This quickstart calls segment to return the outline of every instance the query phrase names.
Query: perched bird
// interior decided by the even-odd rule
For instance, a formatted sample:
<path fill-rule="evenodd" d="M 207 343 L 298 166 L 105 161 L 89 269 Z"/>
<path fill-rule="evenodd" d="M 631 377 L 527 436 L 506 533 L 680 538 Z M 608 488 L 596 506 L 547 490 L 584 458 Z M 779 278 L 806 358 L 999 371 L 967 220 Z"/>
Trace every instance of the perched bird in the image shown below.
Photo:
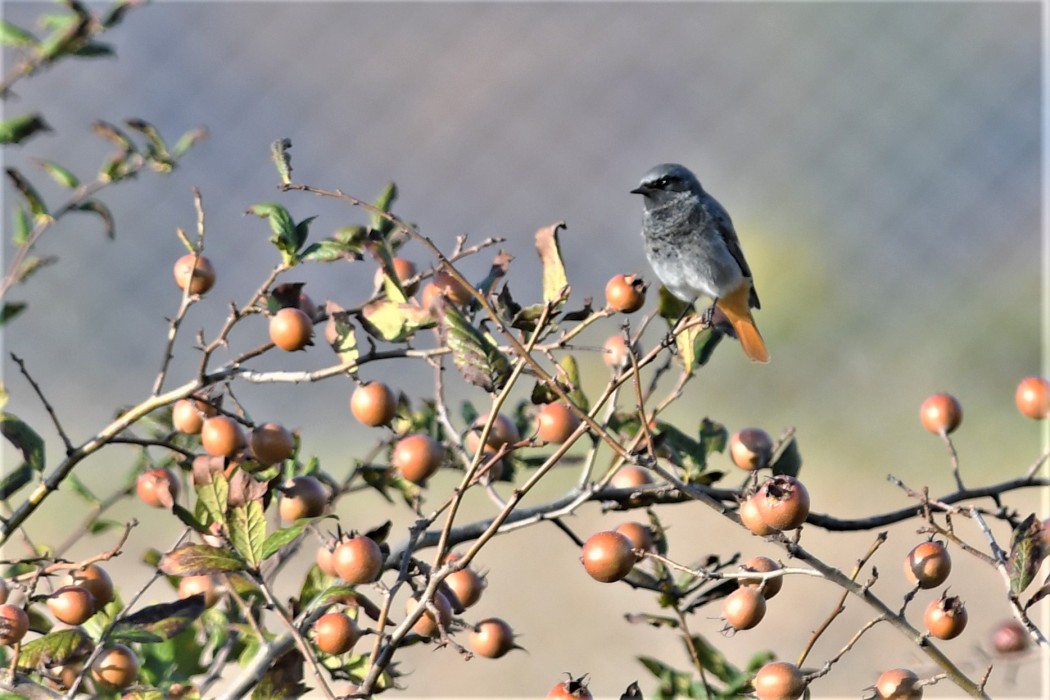
<path fill-rule="evenodd" d="M 655 273 L 670 292 L 683 301 L 694 304 L 702 294 L 712 298 L 715 304 L 707 311 L 709 322 L 716 307 L 724 313 L 740 341 L 745 354 L 753 361 L 768 362 L 769 353 L 752 317 L 751 308 L 760 308 L 760 302 L 731 219 L 719 202 L 704 190 L 695 175 L 680 164 L 662 164 L 654 167 L 645 174 L 639 186 L 630 192 L 644 196 L 644 210 L 642 234 L 645 241 L 646 255 Z"/>

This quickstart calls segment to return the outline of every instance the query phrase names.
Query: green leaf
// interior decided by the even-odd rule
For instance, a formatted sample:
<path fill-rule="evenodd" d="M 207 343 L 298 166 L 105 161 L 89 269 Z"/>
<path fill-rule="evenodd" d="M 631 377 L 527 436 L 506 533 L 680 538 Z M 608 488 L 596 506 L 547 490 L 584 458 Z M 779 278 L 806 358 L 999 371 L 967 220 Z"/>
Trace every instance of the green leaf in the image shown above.
<path fill-rule="evenodd" d="M 29 238 L 31 229 L 30 219 L 26 209 L 23 207 L 15 207 L 12 216 L 13 221 L 12 232 L 12 245 L 15 247 L 21 247 L 25 245 Z"/>
<path fill-rule="evenodd" d="M 110 636 L 115 640 L 138 642 L 154 642 L 169 639 L 188 627 L 205 611 L 205 598 L 202 593 L 172 602 L 152 605 L 142 609 L 116 622 L 111 629 Z M 145 639 L 147 635 L 153 639 Z"/>
<path fill-rule="evenodd" d="M 80 182 L 76 176 L 67 169 L 52 161 L 41 159 L 34 159 L 34 163 L 40 167 L 51 176 L 54 181 L 63 186 L 73 189 L 79 186 Z"/>
<path fill-rule="evenodd" d="M 186 132 L 178 139 L 171 150 L 173 158 L 178 159 L 182 156 L 190 149 L 202 141 L 207 137 L 208 133 L 207 128 L 200 127 Z"/>
<path fill-rule="evenodd" d="M 715 349 L 726 335 L 722 331 L 715 329 L 708 329 L 697 337 L 694 347 L 694 353 L 696 357 L 698 366 L 702 366 L 706 365 L 712 356 Z"/>
<path fill-rule="evenodd" d="M 164 555 L 158 565 L 158 569 L 168 575 L 181 577 L 206 574 L 226 573 L 245 570 L 245 561 L 234 552 L 221 548 L 200 544 L 190 544 L 183 546 Z"/>
<path fill-rule="evenodd" d="M 18 667 L 23 668 L 41 668 L 44 664 L 57 666 L 73 660 L 85 658 L 94 649 L 94 644 L 84 630 L 78 627 L 74 627 L 53 632 L 23 644 L 18 660 Z"/>
<path fill-rule="evenodd" d="M 282 184 L 286 185 L 292 183 L 291 172 L 292 174 L 291 157 L 288 151 L 292 146 L 291 140 L 287 138 L 276 140 L 271 146 L 271 154 Z"/>
<path fill-rule="evenodd" d="M 303 246 L 308 238 L 310 224 L 317 216 L 310 216 L 297 223 L 294 228 L 293 239 L 293 243 L 295 251 L 299 251 Z"/>
<path fill-rule="evenodd" d="M 550 226 L 540 229 L 535 235 L 536 246 L 543 268 L 543 300 L 547 303 L 563 302 L 568 296 L 569 283 L 562 260 L 558 238 L 558 230 L 565 228 L 565 222 L 559 222 Z"/>
<path fill-rule="evenodd" d="M 42 199 L 31 184 L 20 172 L 13 168 L 7 168 L 6 172 L 13 185 L 25 199 L 31 213 L 36 220 L 50 220 L 50 215 L 47 208 Z"/>
<path fill-rule="evenodd" d="M 311 244 L 304 249 L 299 256 L 301 260 L 316 262 L 332 262 L 340 260 L 361 260 L 361 248 L 354 249 L 335 239 L 325 239 Z"/>
<path fill-rule="evenodd" d="M 0 432 L 22 455 L 24 464 L 28 465 L 32 470 L 39 473 L 43 471 L 45 464 L 44 442 L 40 436 L 27 424 L 12 414 L 6 413 L 0 413 Z"/>
<path fill-rule="evenodd" d="M 6 500 L 26 485 L 33 479 L 34 471 L 30 468 L 28 464 L 23 462 L 20 466 L 12 470 L 5 470 L 3 477 L 0 481 L 0 500 Z"/>
<path fill-rule="evenodd" d="M 187 509 L 178 503 L 172 504 L 172 512 L 179 520 L 195 531 L 202 534 L 212 534 L 207 525 Z"/>
<path fill-rule="evenodd" d="M 69 486 L 71 490 L 92 506 L 101 504 L 101 500 L 87 487 L 75 473 L 71 473 L 63 483 Z"/>
<path fill-rule="evenodd" d="M 140 3 L 136 0 L 120 0 L 113 4 L 100 19 L 102 26 L 108 29 L 115 27 L 121 22 L 128 11 L 137 7 Z"/>
<path fill-rule="evenodd" d="M 73 51 L 71 54 L 81 58 L 91 58 L 110 57 L 115 56 L 115 51 L 111 45 L 100 42 L 92 41 L 88 41 Z"/>
<path fill-rule="evenodd" d="M 705 456 L 714 452 L 724 452 L 728 441 L 728 431 L 724 425 L 706 417 L 701 420 L 699 431 L 699 441 L 704 450 Z"/>
<path fill-rule="evenodd" d="M 146 156 L 158 171 L 169 172 L 175 163 L 165 142 L 155 127 L 150 123 L 138 118 L 125 119 L 125 124 L 131 129 L 143 135 L 146 139 L 147 144 L 146 151 Z"/>
<path fill-rule="evenodd" d="M 565 355 L 558 363 L 563 372 L 558 375 L 559 380 L 565 379 L 568 384 L 568 396 L 581 410 L 585 412 L 589 411 L 590 405 L 588 400 L 582 389 L 582 384 L 579 371 L 578 363 L 573 355 Z"/>
<path fill-rule="evenodd" d="M 470 323 L 454 305 L 440 302 L 435 305 L 440 311 L 444 341 L 451 350 L 454 364 L 467 381 L 490 392 L 500 391 L 509 378 L 512 370 L 510 362 L 490 337 L 482 333 Z"/>
<path fill-rule="evenodd" d="M 1012 532 L 1008 564 L 1011 592 L 1015 595 L 1020 595 L 1033 581 L 1046 555 L 1047 546 L 1045 541 L 1042 522 L 1034 512 L 1024 519 Z"/>
<path fill-rule="evenodd" d="M 102 533 L 108 531 L 122 528 L 124 524 L 115 520 L 105 519 L 100 519 L 92 522 L 88 528 L 88 532 L 93 535 Z"/>
<path fill-rule="evenodd" d="M 673 329 L 673 324 L 683 317 L 685 313 L 691 309 L 692 305 L 682 300 L 675 296 L 662 284 L 658 291 L 658 298 L 657 309 L 659 316 L 668 321 L 668 326 Z"/>
<path fill-rule="evenodd" d="M 226 524 L 226 514 L 229 498 L 229 484 L 224 476 L 216 474 L 212 478 L 210 482 L 197 485 L 195 489 L 198 497 L 196 509 L 197 513 L 197 519 L 207 525 L 214 523 Z"/>
<path fill-rule="evenodd" d="M 710 672 L 720 680 L 728 683 L 737 682 L 742 678 L 747 681 L 747 676 L 729 662 L 719 649 L 712 645 L 703 637 L 695 634 L 691 639 L 693 646 L 696 650 L 704 669 Z"/>
<path fill-rule="evenodd" d="M 395 183 L 391 182 L 386 185 L 383 191 L 375 201 L 373 205 L 382 212 L 389 213 L 398 196 L 398 189 Z M 371 216 L 371 228 L 384 238 L 393 228 L 393 223 L 385 218 L 373 213 Z"/>
<path fill-rule="evenodd" d="M 0 310 L 0 326 L 4 325 L 26 309 L 27 304 L 21 302 L 5 302 Z"/>
<path fill-rule="evenodd" d="M 39 113 L 32 113 L 0 121 L 0 144 L 18 144 L 41 132 L 53 131 Z"/>
<path fill-rule="evenodd" d="M 38 39 L 29 32 L 6 21 L 0 20 L 0 44 L 8 46 L 33 46 L 38 43 Z"/>
<path fill-rule="evenodd" d="M 411 338 L 417 330 L 435 325 L 431 315 L 416 304 L 400 303 L 381 298 L 362 307 L 357 318 L 366 332 L 375 338 L 389 342 L 400 342 Z"/>
<path fill-rule="evenodd" d="M 295 244 L 296 238 L 296 226 L 289 212 L 282 206 L 276 203 L 270 202 L 253 205 L 247 209 L 247 213 L 263 218 L 268 219 L 272 233 L 270 242 L 278 248 L 285 263 L 290 264 L 294 261 L 299 247 Z"/>
<path fill-rule="evenodd" d="M 67 15 L 46 15 L 40 18 L 42 26 L 55 29 L 52 33 L 40 42 L 36 52 L 44 62 L 52 62 L 64 55 L 76 50 L 89 36 L 91 17 L 83 6 L 71 5 L 75 13 Z"/>
<path fill-rule="evenodd" d="M 330 580 L 328 576 L 321 571 L 318 565 L 314 564 L 309 569 L 300 589 L 298 600 L 298 608 L 303 609 L 309 606 L 313 608 L 315 599 L 324 592 L 328 585 Z M 322 605 L 323 601 L 317 601 L 317 605 Z"/>
<path fill-rule="evenodd" d="M 267 536 L 261 548 L 261 559 L 264 560 L 269 558 L 280 550 L 284 546 L 292 542 L 302 535 L 304 529 L 314 520 L 309 520 L 286 527 L 280 529 Z"/>
<path fill-rule="evenodd" d="M 266 537 L 266 523 L 262 505 L 258 500 L 252 500 L 243 505 L 231 509 L 228 524 L 230 535 L 230 539 L 237 551 L 252 568 L 256 569 L 263 561 L 263 547 Z"/>
<path fill-rule="evenodd" d="M 772 461 L 771 467 L 774 475 L 778 475 L 783 474 L 797 477 L 802 465 L 802 458 L 798 448 L 796 437 L 791 437 L 782 447 L 779 453 Z"/>
<path fill-rule="evenodd" d="M 17 268 L 18 273 L 17 278 L 19 282 L 23 283 L 42 268 L 57 262 L 57 258 L 53 256 L 30 256 L 23 260 L 21 266 Z"/>
<path fill-rule="evenodd" d="M 80 203 L 75 207 L 75 211 L 92 213 L 98 216 L 103 224 L 105 234 L 108 239 L 115 239 L 115 223 L 112 215 L 107 206 L 97 199 L 89 199 Z"/>
<path fill-rule="evenodd" d="M 109 123 L 102 120 L 98 120 L 92 124 L 92 130 L 98 136 L 116 145 L 123 151 L 127 153 L 133 153 L 137 151 L 133 141 L 117 127 Z"/>

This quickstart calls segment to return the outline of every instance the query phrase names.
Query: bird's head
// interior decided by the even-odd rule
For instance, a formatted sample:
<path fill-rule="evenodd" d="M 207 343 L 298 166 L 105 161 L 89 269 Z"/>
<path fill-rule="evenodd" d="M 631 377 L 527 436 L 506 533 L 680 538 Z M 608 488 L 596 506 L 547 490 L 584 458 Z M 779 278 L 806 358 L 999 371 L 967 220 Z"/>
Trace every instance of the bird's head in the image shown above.
<path fill-rule="evenodd" d="M 683 193 L 699 196 L 703 193 L 702 187 L 694 174 L 687 168 L 679 164 L 665 163 L 653 167 L 644 175 L 639 186 L 630 192 L 642 195 L 648 203 L 659 204 L 667 201 L 680 199 Z"/>

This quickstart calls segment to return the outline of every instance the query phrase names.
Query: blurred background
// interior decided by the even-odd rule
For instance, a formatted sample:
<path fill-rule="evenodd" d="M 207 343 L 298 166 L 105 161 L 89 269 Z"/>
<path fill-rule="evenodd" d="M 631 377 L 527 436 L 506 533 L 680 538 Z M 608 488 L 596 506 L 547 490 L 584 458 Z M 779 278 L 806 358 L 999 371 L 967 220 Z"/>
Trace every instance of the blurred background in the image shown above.
<path fill-rule="evenodd" d="M 147 119 L 170 140 L 202 124 L 211 134 L 170 177 L 148 174 L 101 195 L 116 217 L 116 241 L 106 242 L 94 217 L 70 218 L 45 237 L 38 251 L 61 259 L 10 295 L 30 308 L 7 328 L 2 342 L 9 409 L 48 437 L 50 465 L 60 460 L 61 444 L 8 353 L 22 355 L 77 443 L 148 394 L 160 363 L 168 317 L 179 307 L 170 269 L 182 250 L 175 228 L 196 229 L 191 188 L 200 188 L 207 214 L 207 252 L 220 274 L 216 288 L 190 313 L 169 384 L 188 380 L 197 366 L 191 335 L 216 333 L 231 301 L 244 302 L 277 261 L 266 222 L 243 214 L 250 204 L 279 200 L 298 219 L 316 214 L 315 238 L 367 219 L 337 202 L 278 192 L 268 147 L 277 138 L 290 137 L 295 180 L 371 200 L 392 180 L 402 193 L 393 210 L 449 251 L 457 235 L 506 237 L 512 292 L 522 303 L 540 300 L 540 268 L 532 240 L 535 229 L 564 219 L 562 247 L 577 307 L 618 272 L 638 272 L 652 281 L 639 236 L 641 201 L 628 193 L 653 164 L 674 160 L 692 168 L 733 217 L 764 304 L 756 318 L 774 357 L 769 366 L 752 365 L 732 343 L 724 343 L 667 415 L 689 431 L 706 415 L 736 429 L 758 425 L 773 434 L 796 427 L 814 511 L 845 517 L 870 515 L 909 504 L 887 473 L 939 495 L 954 489 L 944 445 L 917 423 L 918 406 L 930 392 L 950 391 L 966 410 L 956 441 L 967 485 L 987 485 L 1019 475 L 1039 456 L 1045 430 L 1017 414 L 1012 401 L 1017 381 L 1044 371 L 1040 166 L 1040 6 L 1035 3 L 169 3 L 136 10 L 108 36 L 118 58 L 65 63 L 19 84 L 6 116 L 41 109 L 55 132 L 3 152 L 6 164 L 32 174 L 44 197 L 61 197 L 28 160 L 50 158 L 89 179 L 111 150 L 90 133 L 93 120 Z M 671 632 L 629 624 L 621 613 L 657 610 L 648 596 L 621 586 L 598 585 L 583 574 L 574 544 L 554 528 L 541 526 L 498 538 L 479 557 L 491 585 L 469 620 L 496 614 L 510 621 L 528 650 L 495 662 L 417 646 L 399 656 L 411 697 L 540 697 L 566 672 L 590 674 L 596 696 L 615 696 L 634 679 L 647 691 L 654 685 L 636 657 L 645 653 L 686 669 L 689 657 Z M 348 379 L 308 386 L 235 386 L 256 417 L 295 426 L 326 469 L 340 475 L 378 439 L 348 415 Z M 759 628 L 724 640 L 714 607 L 698 616 L 692 630 L 713 640 L 739 665 L 764 648 L 790 661 L 831 609 L 837 590 L 809 578 L 790 582 Z M 986 633 L 1008 613 L 999 576 L 958 552 L 952 591 L 970 601 L 971 629 L 944 648 L 978 678 L 985 668 Z M 815 697 L 855 697 L 886 668 L 903 665 L 932 676 L 913 646 L 881 626 L 867 635 L 813 689 Z M 710 553 L 781 556 L 780 550 L 725 525 L 697 504 L 660 510 L 670 528 L 671 557 L 696 562 Z M 374 262 L 311 266 L 289 275 L 314 298 L 351 306 L 371 293 Z M 117 562 L 123 583 L 147 580 L 141 552 L 173 542 L 181 529 L 131 501 L 107 517 L 144 519 Z M 874 561 L 884 574 L 876 591 L 892 603 L 905 591 L 899 561 L 920 538 L 915 522 L 896 527 Z M 29 522 L 37 541 L 57 540 L 88 512 L 74 496 L 60 492 Z M 997 697 L 1045 697 L 1047 683 L 1031 663 L 997 665 L 987 688 Z M 827 538 L 807 530 L 804 542 L 827 561 L 848 571 L 875 538 L 874 531 Z M 105 495 L 124 479 L 135 452 L 113 447 L 80 465 L 77 474 Z M 852 601 L 809 656 L 814 666 L 833 656 L 873 613 Z M 344 527 L 366 529 L 389 517 L 403 529 L 412 514 L 367 498 L 339 511 Z M 596 349 L 621 323 L 612 318 L 580 339 L 585 386 L 596 392 L 608 378 Z M 361 370 L 420 398 L 433 370 L 398 363 Z M 334 362 L 321 345 L 303 354 L 259 359 L 259 369 L 316 369 Z M 567 522 L 583 537 L 631 518 L 587 505 Z M 4 2 L 5 20 L 32 29 L 45 4 Z M 235 352 L 263 342 L 266 325 L 256 317 L 231 336 Z M 575 482 L 572 468 L 554 472 L 528 503 L 554 497 Z M 1029 490 L 1006 497 L 1016 510 L 1049 516 L 1044 495 Z M 468 277 L 483 278 L 495 249 L 463 262 Z M 69 556 L 88 556 L 112 545 L 113 534 L 85 542 Z M 448 373 L 452 399 L 487 399 Z M 490 502 L 478 498 L 463 518 L 491 516 Z M 424 269 L 434 263 L 420 246 L 402 251 Z M 924 592 L 909 611 L 914 624 L 934 592 Z M 927 690 L 927 698 L 959 695 L 943 682 Z M 980 543 L 979 532 L 964 521 L 960 534 Z M 149 591 L 157 601 L 173 595 L 161 585 Z M 4 222 L 10 221 L 11 191 L 5 188 Z M 15 464 L 16 453 L 4 444 L 4 464 Z"/>

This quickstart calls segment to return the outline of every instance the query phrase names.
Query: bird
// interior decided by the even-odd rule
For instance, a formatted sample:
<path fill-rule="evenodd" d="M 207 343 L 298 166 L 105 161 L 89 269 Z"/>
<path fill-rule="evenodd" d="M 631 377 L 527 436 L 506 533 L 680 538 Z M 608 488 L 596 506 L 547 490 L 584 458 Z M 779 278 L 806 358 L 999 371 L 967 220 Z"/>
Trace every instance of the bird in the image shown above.
<path fill-rule="evenodd" d="M 655 166 L 645 173 L 638 187 L 630 191 L 643 197 L 644 207 L 642 233 L 647 258 L 657 277 L 674 296 L 692 305 L 704 294 L 714 300 L 705 317 L 710 324 L 716 308 L 724 314 L 732 326 L 747 357 L 755 362 L 769 362 L 769 352 L 752 316 L 751 309 L 760 309 L 760 300 L 730 216 L 722 205 L 704 189 L 692 171 L 680 164 L 666 163 Z"/>

